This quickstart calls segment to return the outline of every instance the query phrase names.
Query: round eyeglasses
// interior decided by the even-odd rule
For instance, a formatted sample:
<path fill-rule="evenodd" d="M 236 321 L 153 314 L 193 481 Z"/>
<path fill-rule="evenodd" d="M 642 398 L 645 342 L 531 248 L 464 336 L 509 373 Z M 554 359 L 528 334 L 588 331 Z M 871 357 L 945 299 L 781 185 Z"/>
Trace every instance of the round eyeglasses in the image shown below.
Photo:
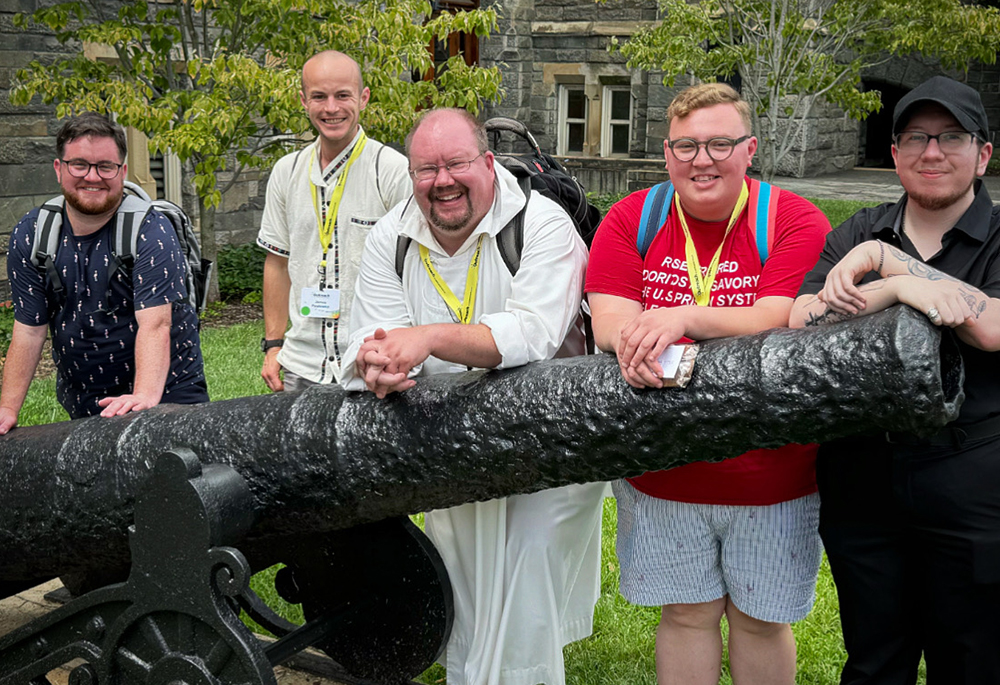
<path fill-rule="evenodd" d="M 435 179 L 438 175 L 441 169 L 446 170 L 448 174 L 452 176 L 463 173 L 469 170 L 473 162 L 485 153 L 481 153 L 470 160 L 456 161 L 452 161 L 444 165 L 439 166 L 435 165 L 427 165 L 414 169 L 409 172 L 417 181 L 426 181 Z"/>
<path fill-rule="evenodd" d="M 735 139 L 727 137 L 714 137 L 706 141 L 700 141 L 690 138 L 684 138 L 668 141 L 668 146 L 674 156 L 678 161 L 687 162 L 694 160 L 700 147 L 704 147 L 709 158 L 720 163 L 732 156 L 735 146 L 749 139 L 749 134 Z"/>
<path fill-rule="evenodd" d="M 90 163 L 84 160 L 78 159 L 69 160 L 61 159 L 60 161 L 65 165 L 71 175 L 78 178 L 85 178 L 89 173 L 91 168 L 96 168 L 100 178 L 107 180 L 113 179 L 117 176 L 124 165 L 108 161 L 104 161 L 96 163 Z"/>
<path fill-rule="evenodd" d="M 936 140 L 941 152 L 947 154 L 956 154 L 965 151 L 976 137 L 974 133 L 966 131 L 948 131 L 935 135 L 914 131 L 908 131 L 896 135 L 894 141 L 899 151 L 908 154 L 921 154 L 925 151 L 931 140 Z"/>

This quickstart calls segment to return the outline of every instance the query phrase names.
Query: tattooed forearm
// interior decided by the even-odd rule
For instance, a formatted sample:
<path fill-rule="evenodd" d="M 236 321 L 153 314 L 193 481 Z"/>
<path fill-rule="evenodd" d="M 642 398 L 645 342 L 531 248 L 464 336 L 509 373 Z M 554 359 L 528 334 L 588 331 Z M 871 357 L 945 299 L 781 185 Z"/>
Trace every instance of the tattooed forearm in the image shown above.
<path fill-rule="evenodd" d="M 949 281 L 960 282 L 959 280 L 945 273 L 931 267 L 924 263 L 912 257 L 896 247 L 889 245 L 888 249 L 894 257 L 905 264 L 909 273 L 917 277 L 924 278 L 931 281 L 936 281 L 945 280 Z"/>
<path fill-rule="evenodd" d="M 822 314 L 809 313 L 804 325 L 808 327 L 816 326 L 824 324 L 835 323 L 848 320 L 853 318 L 857 315 L 839 313 L 833 310 L 828 307 Z"/>
<path fill-rule="evenodd" d="M 982 292 L 967 286 L 960 288 L 959 294 L 965 302 L 976 319 L 978 320 L 987 307 L 987 303 L 985 295 Z"/>

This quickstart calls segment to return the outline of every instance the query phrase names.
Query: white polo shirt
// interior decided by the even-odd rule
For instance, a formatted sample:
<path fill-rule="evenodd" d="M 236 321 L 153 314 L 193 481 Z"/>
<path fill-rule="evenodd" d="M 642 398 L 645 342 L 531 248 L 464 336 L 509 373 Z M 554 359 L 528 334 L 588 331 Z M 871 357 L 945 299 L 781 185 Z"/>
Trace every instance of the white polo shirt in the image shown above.
<path fill-rule="evenodd" d="M 257 242 L 265 250 L 288 259 L 288 270 L 290 278 L 289 317 L 291 325 L 277 359 L 282 367 L 315 383 L 339 382 L 343 354 L 347 349 L 350 310 L 354 297 L 354 288 L 365 240 L 375 223 L 395 205 L 413 194 L 405 156 L 370 138 L 348 173 L 331 244 L 328 248 L 325 276 L 321 276 L 322 249 L 319 234 L 319 221 L 324 219 L 335 186 L 361 133 L 361 129 L 350 145 L 324 169 L 320 169 L 319 141 L 278 161 L 269 178 L 264 211 Z M 340 290 L 340 318 L 307 318 L 301 312 L 303 288 L 321 288 Z M 310 186 L 315 186 L 320 215 L 318 219 Z"/>

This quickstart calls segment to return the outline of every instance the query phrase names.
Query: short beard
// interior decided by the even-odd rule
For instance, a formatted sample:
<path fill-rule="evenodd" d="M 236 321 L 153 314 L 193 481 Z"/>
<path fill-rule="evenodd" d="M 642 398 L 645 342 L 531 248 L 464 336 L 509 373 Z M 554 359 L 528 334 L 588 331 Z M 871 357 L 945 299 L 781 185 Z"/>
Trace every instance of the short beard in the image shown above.
<path fill-rule="evenodd" d="M 116 208 L 123 198 L 117 197 L 109 196 L 107 200 L 96 206 L 92 204 L 86 204 L 82 201 L 79 193 L 75 191 L 70 192 L 64 191 L 64 196 L 68 204 L 81 214 L 96 216 L 104 214 Z"/>
<path fill-rule="evenodd" d="M 975 184 L 975 178 L 973 178 L 968 185 L 962 190 L 955 193 L 944 196 L 925 195 L 918 192 L 916 193 L 908 191 L 907 194 L 908 200 L 912 201 L 920 207 L 928 211 L 936 211 L 945 209 L 952 206 L 966 196 L 969 191 Z"/>
<path fill-rule="evenodd" d="M 470 197 L 466 193 L 465 197 L 466 205 L 466 211 L 460 216 L 452 220 L 446 220 L 439 216 L 435 208 L 434 202 L 431 201 L 429 222 L 433 227 L 443 232 L 456 233 L 466 229 L 473 215 L 473 210 Z"/>

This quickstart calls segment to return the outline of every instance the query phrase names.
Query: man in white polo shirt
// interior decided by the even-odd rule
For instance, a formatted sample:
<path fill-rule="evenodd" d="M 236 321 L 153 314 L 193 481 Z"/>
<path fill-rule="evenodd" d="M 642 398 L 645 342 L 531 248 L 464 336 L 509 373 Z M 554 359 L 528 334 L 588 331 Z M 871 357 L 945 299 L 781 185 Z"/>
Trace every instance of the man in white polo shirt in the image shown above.
<path fill-rule="evenodd" d="M 265 208 L 257 243 L 267 251 L 263 280 L 265 336 L 260 345 L 265 356 L 261 374 L 271 391 L 300 390 L 311 384 L 339 382 L 342 357 L 347 345 L 349 311 L 360 258 L 369 230 L 389 209 L 412 193 L 406 159 L 399 153 L 366 136 L 358 121 L 371 95 L 363 83 L 360 67 L 351 57 L 336 51 L 324 51 L 310 58 L 303 66 L 301 100 L 318 135 L 316 143 L 282 158 L 274 167 L 268 183 Z"/>

